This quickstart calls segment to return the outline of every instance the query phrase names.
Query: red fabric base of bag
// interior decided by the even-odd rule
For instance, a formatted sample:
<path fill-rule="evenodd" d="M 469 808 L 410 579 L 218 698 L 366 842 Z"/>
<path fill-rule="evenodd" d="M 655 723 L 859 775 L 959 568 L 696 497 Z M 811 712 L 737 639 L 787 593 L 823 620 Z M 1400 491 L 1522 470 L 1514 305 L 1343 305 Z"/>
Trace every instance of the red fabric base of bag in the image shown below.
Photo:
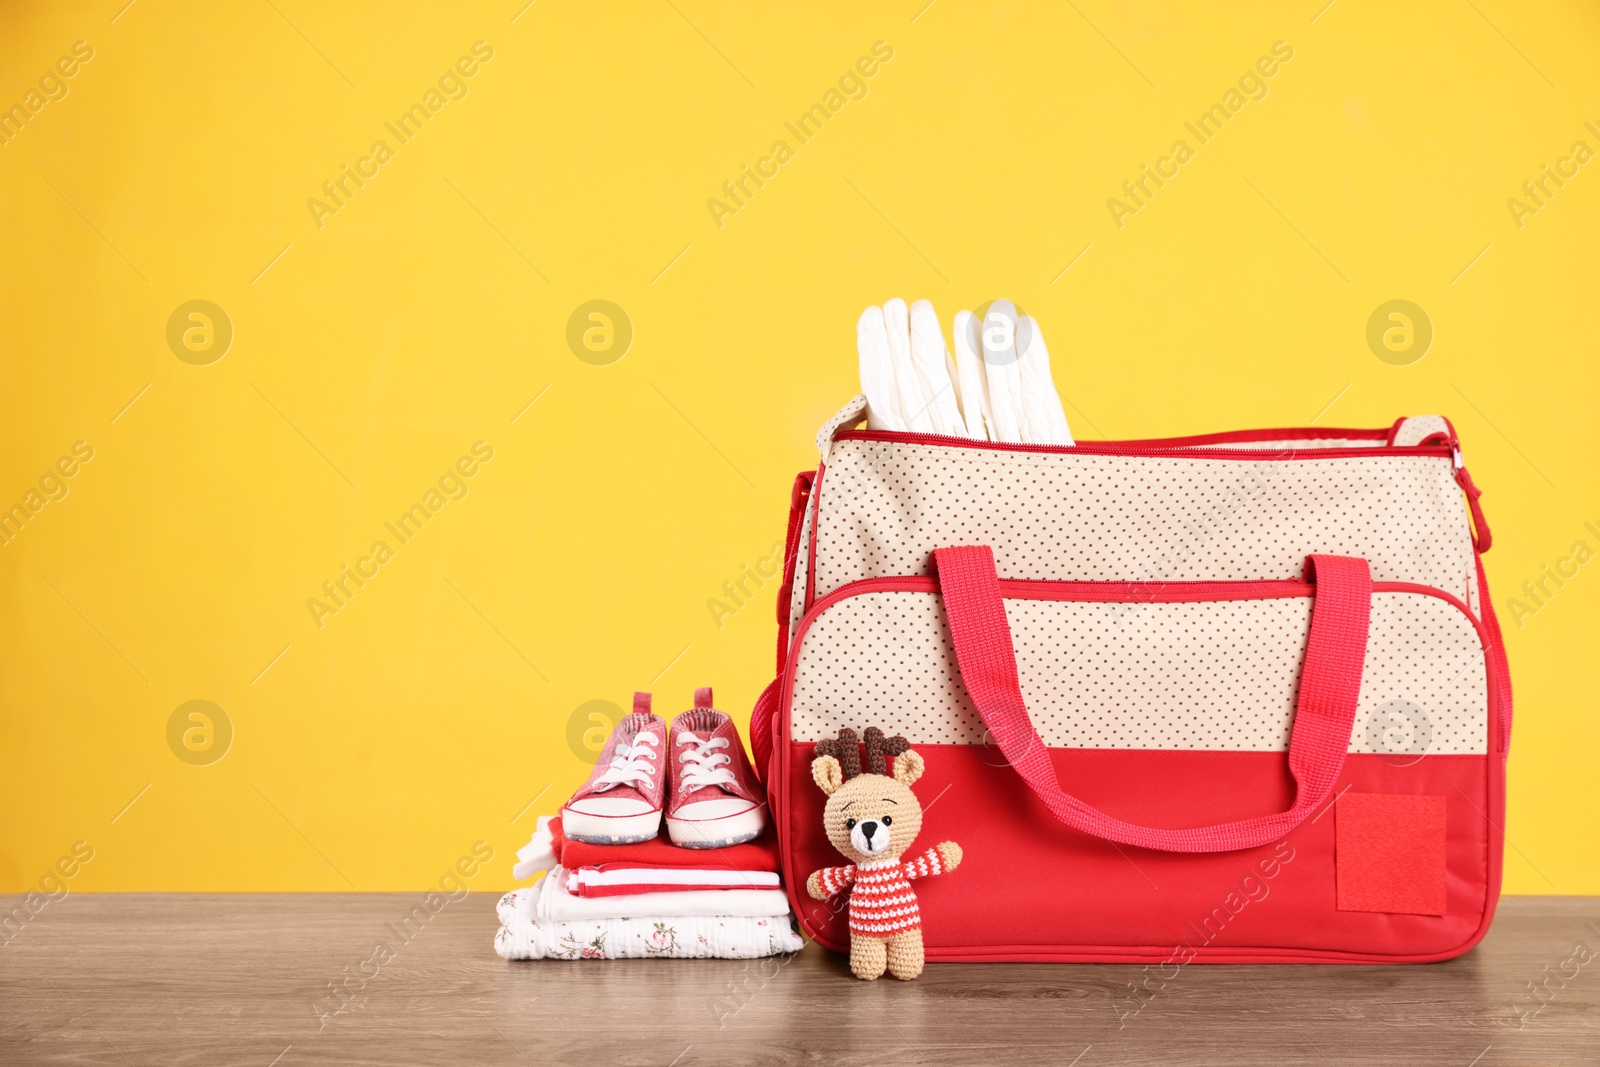
<path fill-rule="evenodd" d="M 1505 810 L 1501 756 L 1350 754 L 1334 793 L 1441 797 L 1445 808 L 1445 907 L 1443 915 L 1338 910 L 1337 800 L 1273 845 L 1213 854 L 1177 854 L 1120 846 L 1066 828 L 1056 822 L 996 749 L 977 746 L 917 744 L 928 768 L 915 788 L 927 809 L 918 845 L 949 839 L 961 844 L 965 858 L 958 870 L 918 885 L 929 960 L 1077 962 L 1427 962 L 1451 958 L 1470 949 L 1486 932 L 1500 892 L 1499 850 L 1489 847 Z M 1058 776 L 1083 800 L 1122 818 L 1158 826 L 1199 825 L 1284 809 L 1294 796 L 1283 752 L 1051 749 Z M 803 888 L 809 872 L 841 862 L 822 831 L 823 796 L 808 774 L 813 745 L 779 739 L 773 753 L 785 791 L 774 799 L 786 885 L 805 931 L 830 950 L 849 951 L 845 897 L 813 902 Z"/>

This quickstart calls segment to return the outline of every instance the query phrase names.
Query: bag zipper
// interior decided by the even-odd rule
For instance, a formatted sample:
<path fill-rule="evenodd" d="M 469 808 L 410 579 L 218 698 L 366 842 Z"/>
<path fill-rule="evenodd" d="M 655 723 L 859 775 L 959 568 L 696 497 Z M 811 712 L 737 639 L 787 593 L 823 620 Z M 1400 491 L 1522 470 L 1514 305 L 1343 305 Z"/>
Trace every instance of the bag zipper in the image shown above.
<path fill-rule="evenodd" d="M 1130 602 L 1171 603 L 1282 599 L 1315 596 L 1316 583 L 1297 579 L 1202 580 L 1157 582 L 1003 579 L 999 583 L 1006 599 L 1075 602 Z M 888 592 L 939 593 L 938 579 L 923 575 L 865 577 L 844 585 L 815 601 L 796 629 L 796 645 L 817 616 L 838 602 L 862 595 Z M 1373 593 L 1404 593 L 1431 596 L 1456 607 L 1471 623 L 1484 649 L 1491 643 L 1483 625 L 1459 598 L 1440 588 L 1419 583 L 1374 581 Z"/>
<path fill-rule="evenodd" d="M 1451 457 L 1453 453 L 1449 444 L 1406 446 L 1376 445 L 1310 449 L 1280 448 L 1253 449 L 1189 444 L 1159 447 L 1147 441 L 1125 442 L 1085 442 L 1069 446 L 984 441 L 947 435 L 877 430 L 845 430 L 835 434 L 835 440 L 859 440 L 955 447 L 1024 453 L 1105 455 L 1170 458 L 1229 458 L 1254 461 L 1294 459 L 1355 458 L 1379 456 L 1412 455 Z M 1338 432 L 1318 434 L 1321 438 L 1337 436 Z"/>
<path fill-rule="evenodd" d="M 1465 494 L 1473 525 L 1472 537 L 1475 550 L 1480 555 L 1488 550 L 1494 541 L 1479 499 L 1483 492 L 1475 484 L 1465 465 L 1459 439 L 1452 425 L 1449 440 L 1455 479 Z"/>

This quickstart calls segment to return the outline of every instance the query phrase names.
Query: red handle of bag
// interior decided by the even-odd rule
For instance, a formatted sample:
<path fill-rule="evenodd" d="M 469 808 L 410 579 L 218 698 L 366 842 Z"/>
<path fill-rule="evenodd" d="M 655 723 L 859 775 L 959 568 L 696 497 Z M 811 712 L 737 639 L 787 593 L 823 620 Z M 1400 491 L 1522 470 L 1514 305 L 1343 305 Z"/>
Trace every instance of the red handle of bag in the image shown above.
<path fill-rule="evenodd" d="M 1163 829 L 1126 822 L 1100 811 L 1063 790 L 1045 744 L 1033 726 L 1021 692 L 1011 634 L 992 552 L 988 545 L 941 548 L 934 552 L 940 588 L 962 678 L 973 702 L 1006 759 L 1063 825 L 1113 842 L 1169 852 L 1221 852 L 1252 848 L 1278 840 L 1305 820 L 1333 791 L 1349 746 L 1366 653 L 1372 584 L 1367 561 L 1354 557 L 1311 555 L 1305 571 L 1316 589 L 1287 762 L 1297 785 L 1295 803 L 1285 811 L 1213 825 L 1182 829 Z"/>

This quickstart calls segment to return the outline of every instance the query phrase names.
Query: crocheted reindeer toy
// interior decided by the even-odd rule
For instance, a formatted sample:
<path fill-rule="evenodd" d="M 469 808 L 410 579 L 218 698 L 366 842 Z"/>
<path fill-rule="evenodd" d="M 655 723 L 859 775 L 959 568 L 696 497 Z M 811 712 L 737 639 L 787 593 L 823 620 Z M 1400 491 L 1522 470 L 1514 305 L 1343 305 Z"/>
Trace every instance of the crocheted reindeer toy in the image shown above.
<path fill-rule="evenodd" d="M 850 967 L 859 979 L 874 980 L 888 970 L 897 978 L 910 981 L 923 971 L 925 960 L 919 908 L 910 881 L 954 870 L 962 860 L 962 848 L 953 841 L 943 842 L 902 863 L 902 859 L 921 829 L 922 807 L 910 788 L 924 771 L 924 761 L 902 736 L 887 737 L 875 726 L 864 731 L 868 773 L 862 773 L 858 737 L 853 729 L 841 729 L 837 739 L 825 739 L 816 745 L 811 775 L 828 796 L 823 821 L 831 843 L 853 863 L 815 871 L 806 881 L 807 892 L 816 900 L 826 900 L 849 886 Z"/>

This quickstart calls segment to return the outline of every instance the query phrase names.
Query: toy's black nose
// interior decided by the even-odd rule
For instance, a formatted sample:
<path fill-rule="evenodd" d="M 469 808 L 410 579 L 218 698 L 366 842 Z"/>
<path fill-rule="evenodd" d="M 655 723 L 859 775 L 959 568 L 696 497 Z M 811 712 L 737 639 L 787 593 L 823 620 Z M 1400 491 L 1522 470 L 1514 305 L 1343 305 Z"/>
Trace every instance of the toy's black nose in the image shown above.
<path fill-rule="evenodd" d="M 877 829 L 879 828 L 879 824 L 874 821 L 866 821 L 859 824 L 866 842 L 870 845 Z"/>

